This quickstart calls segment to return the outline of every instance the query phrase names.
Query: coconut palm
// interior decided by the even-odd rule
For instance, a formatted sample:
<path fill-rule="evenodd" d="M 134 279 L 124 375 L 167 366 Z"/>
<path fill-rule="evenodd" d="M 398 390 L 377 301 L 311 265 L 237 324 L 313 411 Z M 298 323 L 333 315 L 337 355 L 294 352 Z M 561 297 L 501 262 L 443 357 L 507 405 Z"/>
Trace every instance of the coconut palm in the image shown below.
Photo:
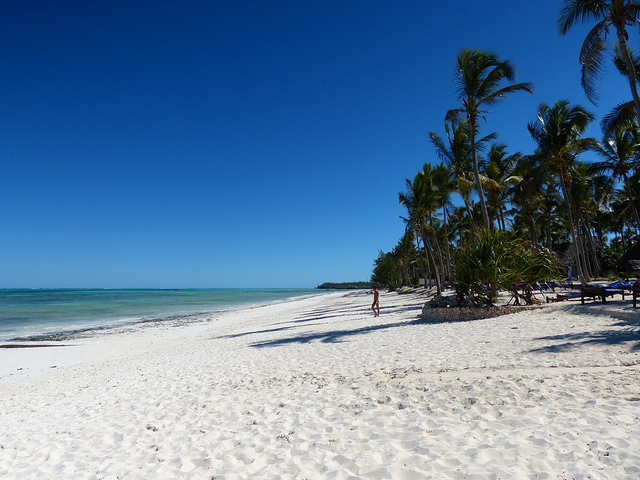
<path fill-rule="evenodd" d="M 456 189 L 462 198 L 467 212 L 471 230 L 475 231 L 476 228 L 473 219 L 470 197 L 473 187 L 473 183 L 469 178 L 469 173 L 471 169 L 470 142 L 469 142 L 468 123 L 465 121 L 457 123 L 449 121 L 445 121 L 445 129 L 447 137 L 446 144 L 443 139 L 434 132 L 429 132 L 429 136 L 438 156 L 446 165 L 454 178 Z"/>
<path fill-rule="evenodd" d="M 632 0 L 565 0 L 558 21 L 558 27 L 561 34 L 565 34 L 576 24 L 595 20 L 596 24 L 588 33 L 583 43 L 579 57 L 582 68 L 582 86 L 589 100 L 595 104 L 598 98 L 597 81 L 604 63 L 604 53 L 606 49 L 606 39 L 610 30 L 614 28 L 621 56 L 627 68 L 629 83 L 638 124 L 640 124 L 640 99 L 637 88 L 636 71 L 633 58 L 627 43 L 628 37 L 627 27 L 636 25 L 640 17 L 640 3 Z"/>
<path fill-rule="evenodd" d="M 572 175 L 571 201 L 576 213 L 576 222 L 580 233 L 579 240 L 581 240 L 585 255 L 588 271 L 599 273 L 600 269 L 597 252 L 602 245 L 598 240 L 596 226 L 594 222 L 599 206 L 597 199 L 601 197 L 600 193 L 609 180 L 608 176 L 599 174 L 591 169 L 589 164 L 576 160 Z"/>
<path fill-rule="evenodd" d="M 617 130 L 637 124 L 637 116 L 634 101 L 632 100 L 617 105 L 607 114 L 603 118 L 601 122 L 601 127 L 605 136 L 613 136 Z M 621 54 L 619 46 L 615 44 L 614 48 L 613 63 L 619 72 L 629 80 L 630 71 L 627 67 Z M 636 52 L 629 50 L 634 66 L 633 72 L 640 72 L 640 58 Z M 636 75 L 636 82 L 640 84 L 640 78 Z"/>
<path fill-rule="evenodd" d="M 637 200 L 634 196 L 631 181 L 632 174 L 640 167 L 640 135 L 637 128 L 633 126 L 619 129 L 612 134 L 609 138 L 605 138 L 602 144 L 597 151 L 604 160 L 594 163 L 591 167 L 592 171 L 600 173 L 610 173 L 607 192 L 611 192 L 614 187 L 617 180 L 621 181 L 627 195 L 636 225 L 640 226 L 640 214 L 636 208 Z"/>
<path fill-rule="evenodd" d="M 532 94 L 532 83 L 518 83 L 502 86 L 505 81 L 513 82 L 515 78 L 515 71 L 511 62 L 498 59 L 495 55 L 477 50 L 464 49 L 458 54 L 455 69 L 455 82 L 458 88 L 458 97 L 463 107 L 448 111 L 447 118 L 454 119 L 464 116 L 468 122 L 470 147 L 474 176 L 485 227 L 489 229 L 491 224 L 488 213 L 480 173 L 476 140 L 479 119 L 489 113 L 488 108 L 498 103 L 511 93 L 519 91 L 526 91 Z"/>
<path fill-rule="evenodd" d="M 594 119 L 593 115 L 580 106 L 572 106 L 566 101 L 558 101 L 551 107 L 543 103 L 539 107 L 537 121 L 529 123 L 528 129 L 537 146 L 535 155 L 541 160 L 546 167 L 552 169 L 557 176 L 559 181 L 569 225 L 570 238 L 578 252 L 576 257 L 579 277 L 584 285 L 589 279 L 585 253 L 581 248 L 582 243 L 579 236 L 578 225 L 574 207 L 572 203 L 572 181 L 577 157 L 585 151 L 596 148 L 597 142 L 591 138 L 581 138 L 588 125 Z"/>
<path fill-rule="evenodd" d="M 417 237 L 421 240 L 432 267 L 436 282 L 437 292 L 441 292 L 443 284 L 443 277 L 445 269 L 444 259 L 436 231 L 437 227 L 436 212 L 444 202 L 443 198 L 450 193 L 443 187 L 444 177 L 449 175 L 447 169 L 442 165 L 434 167 L 430 164 L 426 163 L 423 168 L 415 177 L 413 181 L 406 178 L 406 192 L 398 194 L 399 202 L 406 207 L 408 214 L 406 219 L 407 227 L 413 229 Z M 425 267 L 425 278 L 430 278 Z"/>
<path fill-rule="evenodd" d="M 509 189 L 509 199 L 513 209 L 514 225 L 526 225 L 528 233 L 528 237 L 532 243 L 539 243 L 551 248 L 556 227 L 556 220 L 560 220 L 558 213 L 558 205 L 561 199 L 556 188 L 556 179 L 551 171 L 541 158 L 535 155 L 520 156 L 513 170 L 514 175 L 521 179 Z"/>
<path fill-rule="evenodd" d="M 486 165 L 484 169 L 485 175 L 484 181 L 487 191 L 488 206 L 492 220 L 496 223 L 499 229 L 506 230 L 506 223 L 505 218 L 507 199 L 510 187 L 511 187 L 522 181 L 523 176 L 514 175 L 514 169 L 517 163 L 522 156 L 520 153 L 508 155 L 506 149 L 506 145 L 498 144 L 493 144 L 491 147 L 486 159 Z"/>

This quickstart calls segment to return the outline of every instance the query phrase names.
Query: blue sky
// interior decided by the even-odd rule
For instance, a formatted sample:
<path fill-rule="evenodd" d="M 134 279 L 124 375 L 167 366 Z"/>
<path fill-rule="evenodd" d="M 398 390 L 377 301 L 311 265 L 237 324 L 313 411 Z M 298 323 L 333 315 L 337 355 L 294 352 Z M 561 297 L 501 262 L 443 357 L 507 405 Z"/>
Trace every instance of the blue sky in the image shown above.
<path fill-rule="evenodd" d="M 535 94 L 518 93 L 494 109 L 481 131 L 496 131 L 512 152 L 530 153 L 533 147 L 525 125 L 535 119 L 537 105 L 563 99 L 589 107 L 599 118 L 614 105 L 629 98 L 628 89 L 612 67 L 604 74 L 599 108 L 588 103 L 580 87 L 577 55 L 586 30 L 582 27 L 560 38 L 555 25 L 562 1 L 518 2 L 464 0 L 451 2 L 353 0 L 293 1 L 20 1 L 0 2 L 0 213 L 0 287 L 312 287 L 326 281 L 368 280 L 378 250 L 390 251 L 404 231 L 397 195 L 425 162 L 438 161 L 426 135 L 431 130 L 442 134 L 445 111 L 457 106 L 452 70 L 457 52 L 464 47 L 487 50 L 515 63 L 518 81 L 534 82 Z M 588 133 L 601 137 L 597 123 Z"/>

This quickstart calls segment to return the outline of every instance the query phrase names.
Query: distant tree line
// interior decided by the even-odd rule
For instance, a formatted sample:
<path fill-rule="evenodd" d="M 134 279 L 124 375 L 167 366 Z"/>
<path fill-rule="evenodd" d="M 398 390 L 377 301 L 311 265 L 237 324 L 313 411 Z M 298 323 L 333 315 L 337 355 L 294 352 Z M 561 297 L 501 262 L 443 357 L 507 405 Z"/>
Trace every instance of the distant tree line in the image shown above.
<path fill-rule="evenodd" d="M 319 285 L 315 288 L 320 289 L 334 289 L 338 290 L 345 289 L 369 289 L 373 287 L 373 283 L 369 282 L 346 282 L 338 283 L 326 282 Z"/>

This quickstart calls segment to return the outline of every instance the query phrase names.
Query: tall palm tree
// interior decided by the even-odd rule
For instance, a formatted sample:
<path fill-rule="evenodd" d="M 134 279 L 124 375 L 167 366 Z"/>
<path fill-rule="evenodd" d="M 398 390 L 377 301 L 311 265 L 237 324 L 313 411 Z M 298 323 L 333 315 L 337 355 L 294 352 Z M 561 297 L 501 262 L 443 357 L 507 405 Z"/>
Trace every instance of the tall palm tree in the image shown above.
<path fill-rule="evenodd" d="M 497 225 L 499 229 L 506 230 L 505 213 L 509 188 L 523 180 L 522 177 L 514 174 L 514 168 L 521 157 L 520 153 L 508 155 L 506 149 L 506 145 L 494 143 L 491 147 L 486 159 L 485 176 L 484 182 L 487 188 L 488 206 L 492 219 Z"/>
<path fill-rule="evenodd" d="M 577 227 L 580 233 L 579 238 L 582 242 L 581 246 L 585 255 L 585 261 L 590 272 L 600 272 L 600 267 L 597 252 L 602 245 L 598 243 L 597 230 L 594 222 L 599 206 L 597 199 L 602 195 L 598 195 L 608 179 L 607 175 L 602 175 L 593 171 L 587 163 L 576 161 L 573 169 L 572 176 L 571 201 L 574 207 L 576 214 Z"/>
<path fill-rule="evenodd" d="M 572 203 L 572 187 L 573 173 L 578 155 L 588 150 L 596 148 L 597 142 L 591 138 L 581 138 L 589 123 L 595 119 L 593 115 L 580 106 L 572 106 L 566 101 L 558 101 L 551 107 L 543 103 L 539 107 L 537 121 L 529 123 L 528 129 L 532 137 L 537 144 L 536 155 L 547 167 L 552 169 L 558 177 L 569 222 L 570 238 L 577 251 L 577 261 L 578 273 L 582 283 L 586 285 L 589 280 L 586 253 L 581 249 L 582 243 L 579 233 L 575 209 Z"/>
<path fill-rule="evenodd" d="M 640 98 L 638 94 L 636 74 L 633 58 L 627 43 L 628 37 L 627 26 L 636 26 L 640 17 L 640 2 L 629 0 L 565 0 L 558 21 L 559 32 L 564 36 L 576 23 L 583 23 L 593 20 L 597 22 L 587 35 L 583 43 L 579 58 L 582 65 L 582 86 L 589 100 L 595 104 L 598 97 L 596 83 L 604 63 L 604 53 L 606 49 L 606 38 L 612 27 L 615 31 L 620 53 L 628 71 L 628 79 L 638 122 L 640 126 Z"/>
<path fill-rule="evenodd" d="M 609 188 L 607 192 L 611 192 L 614 187 L 617 180 L 621 180 L 624 187 L 637 225 L 640 227 L 640 214 L 636 207 L 637 199 L 635 198 L 631 183 L 632 174 L 640 167 L 640 134 L 634 124 L 632 127 L 621 128 L 614 132 L 609 138 L 605 138 L 602 144 L 597 151 L 604 160 L 594 163 L 591 167 L 592 170 L 599 173 L 611 173 L 608 184 Z"/>
<path fill-rule="evenodd" d="M 450 193 L 442 186 L 444 177 L 449 175 L 445 165 L 439 165 L 433 168 L 431 164 L 426 163 L 423 168 L 415 177 L 413 181 L 406 179 L 406 193 L 399 193 L 399 202 L 407 208 L 408 216 L 406 220 L 408 228 L 412 228 L 417 236 L 421 240 L 433 268 L 438 295 L 442 291 L 445 268 L 444 258 L 436 232 L 437 228 L 436 211 L 446 202 L 442 199 Z"/>
<path fill-rule="evenodd" d="M 478 129 L 478 120 L 489 112 L 488 108 L 498 103 L 509 94 L 518 91 L 526 91 L 532 94 L 532 83 L 518 83 L 502 86 L 504 81 L 513 82 L 515 78 L 515 71 L 511 62 L 498 59 L 495 55 L 477 50 L 463 49 L 458 53 L 455 69 L 455 82 L 458 88 L 458 97 L 463 107 L 448 111 L 447 118 L 454 119 L 463 116 L 468 120 L 471 154 L 475 180 L 485 227 L 490 228 L 491 224 L 488 213 L 480 174 L 476 136 Z"/>
<path fill-rule="evenodd" d="M 447 120 L 445 123 L 445 129 L 447 138 L 446 144 L 443 139 L 434 132 L 429 132 L 429 136 L 438 156 L 446 165 L 454 178 L 456 189 L 462 198 L 466 209 L 471 227 L 471 230 L 476 230 L 473 218 L 470 197 L 473 187 L 473 183 L 468 177 L 471 167 L 470 145 L 469 141 L 468 124 L 466 121 L 455 123 Z"/>
<path fill-rule="evenodd" d="M 562 218 L 558 211 L 562 196 L 557 192 L 557 181 L 552 171 L 538 155 L 527 155 L 519 157 L 512 173 L 520 180 L 509 189 L 509 201 L 514 208 L 512 210 L 514 226 L 527 226 L 529 240 L 534 244 L 541 244 L 550 249 L 557 239 L 555 233 Z"/>
<path fill-rule="evenodd" d="M 619 129 L 638 124 L 638 119 L 636 112 L 635 104 L 633 100 L 624 102 L 617 105 L 607 114 L 603 118 L 601 122 L 601 127 L 605 136 L 611 136 Z M 640 58 L 637 53 L 629 49 L 629 53 L 632 59 L 634 66 L 633 70 L 628 69 L 624 60 L 619 46 L 615 44 L 614 49 L 613 62 L 618 71 L 629 80 L 631 72 L 640 72 Z M 640 79 L 636 73 L 636 83 L 640 83 Z"/>

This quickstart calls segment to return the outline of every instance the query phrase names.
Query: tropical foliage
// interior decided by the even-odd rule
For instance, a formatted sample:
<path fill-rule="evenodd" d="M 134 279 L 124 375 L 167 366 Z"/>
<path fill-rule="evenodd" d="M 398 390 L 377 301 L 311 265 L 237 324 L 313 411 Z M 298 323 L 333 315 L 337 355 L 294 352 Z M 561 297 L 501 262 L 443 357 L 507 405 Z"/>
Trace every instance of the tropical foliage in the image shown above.
<path fill-rule="evenodd" d="M 476 235 L 476 241 L 459 249 L 456 255 L 456 292 L 461 300 L 467 298 L 475 305 L 494 305 L 499 290 L 511 290 L 517 300 L 521 299 L 528 304 L 533 303 L 529 293 L 531 285 L 540 279 L 554 278 L 561 273 L 555 255 L 549 250 L 517 237 L 515 233 L 489 229 L 482 229 Z"/>
<path fill-rule="evenodd" d="M 558 16 L 558 28 L 562 35 L 579 23 L 593 24 L 578 55 L 582 68 L 582 85 L 590 101 L 598 100 L 597 80 L 610 51 L 615 70 L 629 82 L 630 101 L 611 107 L 611 113 L 601 119 L 602 139 L 587 136 L 596 119 L 585 107 L 563 100 L 540 105 L 526 126 L 536 147 L 530 152 L 516 152 L 498 140 L 497 132 L 484 132 L 493 106 L 519 92 L 533 92 L 532 83 L 516 81 L 514 64 L 488 52 L 463 48 L 454 61 L 454 86 L 459 104 L 443 113 L 443 132 L 429 131 L 434 156 L 412 178 L 407 178 L 398 198 L 405 211 L 405 233 L 391 253 L 379 252 L 371 280 L 391 287 L 416 286 L 421 278 L 440 292 L 452 285 L 469 303 L 491 305 L 498 289 L 508 289 L 527 303 L 532 299 L 515 288 L 541 280 L 575 274 L 584 285 L 596 276 L 619 273 L 618 258 L 635 243 L 640 227 L 640 106 L 637 89 L 640 78 L 640 57 L 631 47 L 627 29 L 640 22 L 640 2 L 628 0 L 566 0 Z"/>

